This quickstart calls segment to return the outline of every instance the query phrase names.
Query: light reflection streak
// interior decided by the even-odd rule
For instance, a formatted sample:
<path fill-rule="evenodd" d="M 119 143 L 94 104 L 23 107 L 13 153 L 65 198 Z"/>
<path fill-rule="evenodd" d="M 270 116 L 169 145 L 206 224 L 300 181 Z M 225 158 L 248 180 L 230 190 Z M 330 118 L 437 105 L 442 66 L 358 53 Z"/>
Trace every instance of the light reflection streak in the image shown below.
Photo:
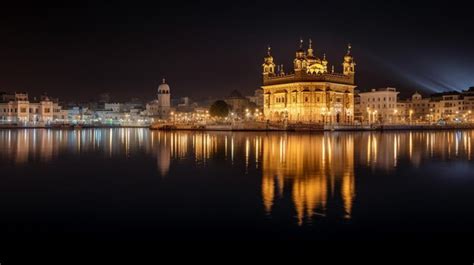
<path fill-rule="evenodd" d="M 255 173 L 261 177 L 261 191 L 262 207 L 266 214 L 272 215 L 281 200 L 290 199 L 294 209 L 296 223 L 312 222 L 315 216 L 328 216 L 327 203 L 340 203 L 342 211 L 338 214 L 345 218 L 351 218 L 356 197 L 356 177 L 353 168 L 358 165 L 376 170 L 393 171 L 407 163 L 420 167 L 425 160 L 471 159 L 473 131 L 395 132 L 366 132 L 311 134 L 265 133 L 197 132 L 176 132 L 150 131 L 146 129 L 123 129 L 81 130 L 48 130 L 42 129 L 0 130 L 0 161 L 10 161 L 18 165 L 26 165 L 30 163 L 49 163 L 50 161 L 62 159 L 64 154 L 77 155 L 84 153 L 100 153 L 109 158 L 118 157 L 128 158 L 141 152 L 147 155 L 155 157 L 157 174 L 163 177 L 170 175 L 176 162 L 181 160 L 192 161 L 196 167 L 210 167 L 210 162 L 229 163 L 229 171 L 245 168 L 244 172 Z"/>

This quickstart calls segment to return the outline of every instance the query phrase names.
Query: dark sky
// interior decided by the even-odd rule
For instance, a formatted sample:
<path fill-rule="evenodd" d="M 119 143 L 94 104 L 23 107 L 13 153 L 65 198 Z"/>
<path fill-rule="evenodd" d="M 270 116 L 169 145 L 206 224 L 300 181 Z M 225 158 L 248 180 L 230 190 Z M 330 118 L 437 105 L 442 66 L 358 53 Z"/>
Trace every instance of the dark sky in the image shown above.
<path fill-rule="evenodd" d="M 26 91 L 36 95 L 44 91 L 66 100 L 88 100 L 103 92 L 109 92 L 116 100 L 125 100 L 131 97 L 153 98 L 162 77 L 166 77 L 172 89 L 172 97 L 190 96 L 196 98 L 225 96 L 235 89 L 250 95 L 261 83 L 261 64 L 269 43 L 272 47 L 275 60 L 290 69 L 300 36 L 305 39 L 312 38 L 318 55 L 326 51 L 329 62 L 336 66 L 336 71 L 341 71 L 341 63 L 348 42 L 352 43 L 354 55 L 357 63 L 356 74 L 357 84 L 361 90 L 377 87 L 396 86 L 404 95 L 416 90 L 427 93 L 452 89 L 462 90 L 474 85 L 474 12 L 467 1 L 447 1 L 443 4 L 432 1 L 412 1 L 403 4 L 398 1 L 312 1 L 261 1 L 257 3 L 243 1 L 194 1 L 190 2 L 172 1 L 168 3 L 131 1 L 112 1 L 108 3 L 80 1 L 63 3 L 43 1 L 34 4 L 22 2 L 15 6 L 1 6 L 0 15 L 0 91 Z"/>

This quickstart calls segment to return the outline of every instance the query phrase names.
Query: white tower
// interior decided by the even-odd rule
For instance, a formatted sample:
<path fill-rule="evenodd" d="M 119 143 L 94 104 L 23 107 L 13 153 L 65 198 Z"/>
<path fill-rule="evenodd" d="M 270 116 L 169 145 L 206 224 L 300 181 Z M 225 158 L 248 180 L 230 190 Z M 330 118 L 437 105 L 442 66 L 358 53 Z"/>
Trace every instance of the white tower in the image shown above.
<path fill-rule="evenodd" d="M 166 84 L 166 81 L 164 77 L 162 81 L 162 84 L 159 85 L 157 92 L 157 107 L 158 113 L 157 113 L 160 118 L 165 119 L 169 118 L 170 114 L 170 109 L 171 105 L 170 100 L 170 88 L 168 84 Z"/>

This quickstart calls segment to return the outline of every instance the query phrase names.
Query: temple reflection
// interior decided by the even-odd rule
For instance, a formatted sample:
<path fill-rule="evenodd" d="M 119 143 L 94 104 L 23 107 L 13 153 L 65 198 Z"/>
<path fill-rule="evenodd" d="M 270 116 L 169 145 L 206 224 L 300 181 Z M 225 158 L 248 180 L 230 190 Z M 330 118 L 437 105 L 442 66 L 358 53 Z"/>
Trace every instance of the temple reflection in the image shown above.
<path fill-rule="evenodd" d="M 157 175 L 165 177 L 174 173 L 173 167 L 182 166 L 181 162 L 206 169 L 218 164 L 240 173 L 261 176 L 261 186 L 257 189 L 261 195 L 262 207 L 266 214 L 274 215 L 276 209 L 288 209 L 288 203 L 292 205 L 286 214 L 293 216 L 298 224 L 313 221 L 315 216 L 323 216 L 351 218 L 357 197 L 356 167 L 382 172 L 393 171 L 408 164 L 419 168 L 426 161 L 463 159 L 471 160 L 474 131 L 357 132 L 321 133 L 316 134 L 296 133 L 259 133 L 170 131 L 151 131 L 147 129 L 134 129 L 117 128 L 111 129 L 57 130 L 34 129 L 8 130 L 0 130 L 0 159 L 19 165 L 27 165 L 31 163 L 44 163 L 86 153 L 112 158 L 121 157 L 131 158 L 141 155 L 152 158 L 152 167 L 156 168 Z"/>
<path fill-rule="evenodd" d="M 327 202 L 336 196 L 342 196 L 344 207 L 344 216 L 350 217 L 355 192 L 354 171 L 354 139 L 352 135 L 326 134 L 317 135 L 299 134 L 292 135 L 283 134 L 279 135 L 271 135 L 263 138 L 262 187 L 262 196 L 265 209 L 270 215 L 275 200 L 284 196 L 287 185 L 290 190 L 297 216 L 298 224 L 302 224 L 306 217 L 309 221 L 316 214 L 325 215 Z"/>

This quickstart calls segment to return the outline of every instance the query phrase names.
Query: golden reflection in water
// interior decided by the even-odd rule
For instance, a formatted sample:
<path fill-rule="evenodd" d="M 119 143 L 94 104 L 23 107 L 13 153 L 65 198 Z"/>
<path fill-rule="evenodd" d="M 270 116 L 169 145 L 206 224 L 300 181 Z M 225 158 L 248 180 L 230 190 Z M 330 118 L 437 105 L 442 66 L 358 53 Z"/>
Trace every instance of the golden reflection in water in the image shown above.
<path fill-rule="evenodd" d="M 420 167 L 423 160 L 433 158 L 443 160 L 456 159 L 458 158 L 471 160 L 472 154 L 471 148 L 472 148 L 471 140 L 474 136 L 474 131 L 420 131 L 416 132 L 404 132 L 396 133 L 386 132 L 382 133 L 378 132 L 354 133 L 356 157 L 359 159 L 359 163 L 375 169 L 394 170 L 398 165 L 401 159 L 406 160 L 416 167 Z"/>
<path fill-rule="evenodd" d="M 285 196 L 285 190 L 288 185 L 296 212 L 298 224 L 302 224 L 306 217 L 309 221 L 315 214 L 326 215 L 326 203 L 335 196 L 341 196 L 344 204 L 345 216 L 350 217 L 355 192 L 354 173 L 354 138 L 350 135 L 342 136 L 338 134 L 313 135 L 307 134 L 282 134 L 278 135 L 271 135 L 263 137 L 262 176 L 262 196 L 265 209 L 269 215 L 276 200 Z"/>
<path fill-rule="evenodd" d="M 191 161 L 195 166 L 208 167 L 211 160 L 228 164 L 230 170 L 245 168 L 244 173 L 261 174 L 261 196 L 263 207 L 267 214 L 271 214 L 282 200 L 289 199 L 294 206 L 297 223 L 301 224 L 312 219 L 316 215 L 328 215 L 326 210 L 328 203 L 340 203 L 343 210 L 340 214 L 350 219 L 356 195 L 354 165 L 372 169 L 390 171 L 408 163 L 415 167 L 421 167 L 424 161 L 430 160 L 471 159 L 473 131 L 366 132 L 310 134 L 275 133 L 188 132 L 150 131 L 146 129 L 57 130 L 39 129 L 35 130 L 21 129 L 19 130 L 0 130 L 0 162 L 10 161 L 18 165 L 24 165 L 35 161 L 46 163 L 55 160 L 64 159 L 65 155 L 79 155 L 85 153 L 91 153 L 109 158 L 116 157 L 129 158 L 141 152 L 155 158 L 158 175 L 166 176 L 172 172 L 171 166 L 176 162 L 182 160 Z"/>

